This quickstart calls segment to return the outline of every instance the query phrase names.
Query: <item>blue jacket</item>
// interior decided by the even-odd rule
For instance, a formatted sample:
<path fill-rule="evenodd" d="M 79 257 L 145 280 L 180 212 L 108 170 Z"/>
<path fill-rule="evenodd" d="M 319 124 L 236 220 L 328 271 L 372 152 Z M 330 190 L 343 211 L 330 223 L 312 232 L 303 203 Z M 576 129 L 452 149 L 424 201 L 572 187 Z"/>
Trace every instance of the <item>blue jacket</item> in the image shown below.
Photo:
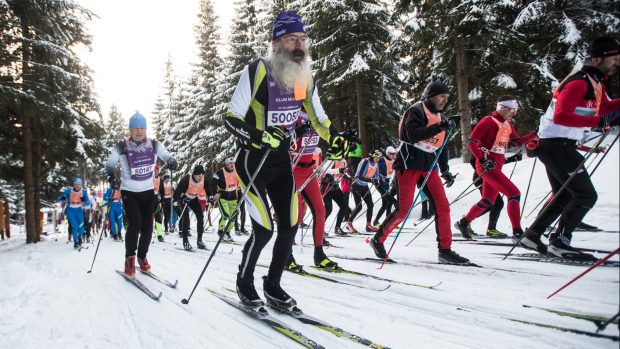
<path fill-rule="evenodd" d="M 73 192 L 73 188 L 69 187 L 71 188 L 67 188 L 57 199 L 57 202 L 64 201 L 65 201 L 65 205 L 68 209 L 70 202 L 69 204 L 69 200 L 72 190 Z M 82 203 L 79 208 L 81 208 L 83 205 L 90 206 L 91 204 L 87 190 L 84 188 L 82 188 Z M 73 207 L 76 208 L 78 207 Z"/>
<path fill-rule="evenodd" d="M 369 159 L 365 157 L 358 165 L 358 167 L 355 176 L 355 181 L 354 183 L 362 186 L 366 186 L 376 178 L 379 178 L 379 171 L 375 171 L 375 172 L 372 178 L 368 178 L 364 177 L 369 165 Z"/>

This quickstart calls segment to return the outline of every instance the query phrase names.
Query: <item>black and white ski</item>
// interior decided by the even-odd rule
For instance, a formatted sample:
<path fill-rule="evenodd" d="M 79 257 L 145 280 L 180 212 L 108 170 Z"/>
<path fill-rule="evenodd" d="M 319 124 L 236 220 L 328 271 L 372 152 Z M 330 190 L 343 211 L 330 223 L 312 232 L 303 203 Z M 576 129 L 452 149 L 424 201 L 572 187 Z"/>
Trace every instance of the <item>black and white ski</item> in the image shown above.
<path fill-rule="evenodd" d="M 303 269 L 292 270 L 286 269 L 285 270 L 298 275 L 314 279 L 321 280 L 333 283 L 351 286 L 381 292 L 379 291 L 384 291 L 391 287 L 391 283 L 388 282 L 387 286 L 380 288 L 375 288 L 360 284 L 358 284 L 341 280 L 334 279 L 313 273 L 308 272 Z M 320 268 L 320 270 L 324 270 L 324 268 Z"/>
<path fill-rule="evenodd" d="M 206 289 L 212 294 L 228 304 L 242 311 L 248 315 L 266 324 L 277 331 L 307 348 L 318 349 L 325 348 L 306 336 L 270 315 L 266 308 L 262 306 L 255 308 L 251 308 L 247 307 L 235 299 L 212 289 Z"/>
<path fill-rule="evenodd" d="M 175 280 L 174 283 L 173 283 L 154 274 L 150 271 L 149 272 L 145 272 L 141 270 L 140 269 L 141 273 L 142 273 L 165 285 L 171 288 L 176 288 L 176 287 L 178 284 L 178 280 Z"/>
<path fill-rule="evenodd" d="M 598 261 L 592 261 L 571 259 L 561 258 L 547 257 L 539 255 L 535 257 L 514 257 L 510 256 L 509 258 L 513 260 L 526 261 L 530 261 L 561 264 L 576 266 L 590 266 L 596 263 Z M 620 267 L 620 261 L 607 261 L 599 265 L 606 267 Z"/>
<path fill-rule="evenodd" d="M 120 275 L 135 286 L 146 294 L 152 299 L 156 301 L 157 301 L 161 298 L 162 292 L 159 293 L 159 295 L 155 295 L 148 287 L 134 277 L 131 277 L 127 275 L 123 272 L 118 270 L 114 270 Z"/>
<path fill-rule="evenodd" d="M 543 307 L 528 305 L 523 305 L 524 308 L 536 309 L 541 310 L 555 314 L 561 316 L 574 318 L 589 321 L 593 323 L 600 329 L 602 325 L 608 322 L 610 319 L 602 316 L 587 314 L 571 312 L 553 309 Z M 618 319 L 612 319 L 611 323 L 618 324 Z"/>

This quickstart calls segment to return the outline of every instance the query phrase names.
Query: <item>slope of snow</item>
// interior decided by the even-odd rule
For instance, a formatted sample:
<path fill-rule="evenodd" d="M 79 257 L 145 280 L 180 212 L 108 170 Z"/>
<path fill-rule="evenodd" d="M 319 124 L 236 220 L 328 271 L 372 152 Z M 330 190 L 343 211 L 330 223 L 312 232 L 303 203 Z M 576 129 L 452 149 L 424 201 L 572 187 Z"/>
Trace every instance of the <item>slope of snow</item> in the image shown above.
<path fill-rule="evenodd" d="M 619 310 L 619 272 L 615 267 L 599 267 L 548 301 L 548 295 L 587 268 L 500 258 L 509 247 L 486 246 L 454 242 L 453 250 L 488 268 L 470 268 L 435 264 L 437 257 L 435 234 L 432 226 L 406 248 L 416 231 L 403 230 L 390 256 L 401 263 L 379 268 L 370 262 L 335 259 L 344 268 L 406 282 L 431 285 L 441 282 L 437 289 L 432 290 L 393 283 L 389 289 L 379 292 L 307 278 L 285 272 L 281 285 L 294 297 L 305 312 L 356 334 L 392 348 L 618 348 L 617 342 L 515 322 L 507 319 L 524 320 L 592 332 L 597 329 L 591 322 L 557 315 L 540 310 L 522 308 L 523 304 L 611 317 Z M 0 242 L 0 348 L 222 348 L 302 348 L 298 344 L 209 294 L 204 288 L 233 287 L 242 246 L 222 244 L 188 306 L 179 301 L 188 296 L 208 257 L 208 252 L 187 253 L 181 250 L 178 236 L 166 235 L 167 243 L 153 242 L 148 256 L 155 272 L 168 279 L 179 279 L 178 289 L 171 289 L 141 275 L 136 276 L 154 290 L 164 292 L 161 300 L 155 303 L 113 271 L 123 267 L 124 245 L 106 238 L 102 241 L 93 272 L 87 275 L 97 245 L 76 253 L 66 241 L 66 227 L 61 225 L 62 234 L 45 236 L 41 243 L 27 246 L 18 226 L 13 226 L 13 238 Z M 619 246 L 619 153 L 616 145 L 592 178 L 600 195 L 597 204 L 584 220 L 611 232 L 575 232 L 573 242 L 575 246 L 612 250 Z M 359 348 L 363 346 L 278 314 L 281 319 L 327 348 Z M 336 247 L 325 249 L 329 256 L 373 257 L 372 252 L 363 237 L 329 238 Z M 543 166 L 537 163 L 525 211 L 526 216 L 549 189 Z M 472 168 L 458 159 L 451 161 L 451 173 L 458 173 L 455 184 L 446 190 L 450 201 L 471 183 Z M 293 251 L 298 261 L 310 271 L 321 273 L 311 268 L 313 247 L 301 243 L 303 233 L 300 229 Z M 522 202 L 534 159 L 525 159 L 517 164 L 512 179 L 522 191 Z M 451 217 L 458 220 L 480 197 L 476 191 L 451 206 Z M 385 282 L 360 277 L 324 274 L 331 277 L 376 287 L 385 286 Z M 512 231 L 504 209 L 497 228 L 507 233 Z M 488 218 L 483 216 L 471 224 L 478 233 L 484 233 Z M 262 293 L 260 278 L 268 270 L 258 266 L 255 274 L 257 290 Z M 271 242 L 263 252 L 259 264 L 268 264 L 272 246 Z M 416 207 L 406 225 L 411 228 L 421 213 Z M 619 336 L 617 325 L 610 325 L 602 334 Z M 213 249 L 217 234 L 206 234 L 207 245 Z M 355 221 L 358 230 L 364 226 L 365 216 Z M 534 220 L 533 214 L 523 222 L 524 228 Z M 514 166 L 510 163 L 503 170 L 509 175 Z M 307 231 L 303 243 L 312 243 Z M 386 248 L 394 241 L 394 234 L 386 242 Z M 326 222 L 329 229 L 336 212 Z M 526 253 L 518 247 L 514 253 Z M 214 223 L 218 215 L 212 212 Z"/>

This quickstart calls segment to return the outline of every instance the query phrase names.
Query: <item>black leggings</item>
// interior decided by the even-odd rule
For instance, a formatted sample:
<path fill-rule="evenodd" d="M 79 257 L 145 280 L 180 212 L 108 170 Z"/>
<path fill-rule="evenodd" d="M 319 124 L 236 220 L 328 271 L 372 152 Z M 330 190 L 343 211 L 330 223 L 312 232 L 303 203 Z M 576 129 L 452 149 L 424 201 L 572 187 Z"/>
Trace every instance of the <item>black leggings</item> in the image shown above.
<path fill-rule="evenodd" d="M 364 186 L 353 184 L 352 187 L 352 191 L 356 207 L 351 214 L 349 220 L 354 220 L 360 212 L 362 208 L 361 202 L 363 198 L 363 200 L 366 204 L 367 208 L 366 215 L 366 221 L 371 223 L 373 212 L 373 203 L 371 194 L 368 186 Z"/>
<path fill-rule="evenodd" d="M 172 199 L 170 198 L 163 198 L 162 201 L 162 206 L 164 218 L 164 226 L 165 232 L 168 232 L 171 224 L 171 205 Z"/>
<path fill-rule="evenodd" d="M 201 204 L 199 200 L 196 196 L 188 203 L 182 215 L 180 223 L 182 235 L 185 240 L 188 236 L 190 228 L 189 210 L 191 209 L 194 213 L 197 219 L 197 241 L 201 241 L 204 229 L 204 217 Z M 179 210 L 183 210 L 183 207 L 179 206 L 178 207 Z M 180 214 L 182 212 L 177 212 Z"/>
<path fill-rule="evenodd" d="M 245 209 L 245 199 L 241 204 L 238 215 L 235 218 L 235 230 L 238 231 L 245 231 L 246 212 Z M 242 194 L 241 192 L 237 194 L 239 199 L 240 199 Z"/>
<path fill-rule="evenodd" d="M 267 277 L 270 281 L 279 282 L 292 250 L 293 236 L 297 229 L 297 214 L 298 202 L 289 155 L 286 151 L 281 153 L 270 153 L 248 192 L 247 203 L 253 228 L 253 232 L 244 247 L 238 277 L 252 283 L 255 266 L 262 250 L 272 237 L 274 229 L 268 196 L 273 207 L 277 221 L 278 233 L 274 244 L 272 258 Z M 236 167 L 242 189 L 246 189 L 251 177 L 255 173 L 264 152 L 258 151 L 242 150 L 236 160 Z"/>
<path fill-rule="evenodd" d="M 335 226 L 339 227 L 344 219 L 348 219 L 351 212 L 351 210 L 348 204 L 348 194 L 343 193 L 336 183 L 334 184 L 330 190 L 326 193 L 323 199 L 326 211 L 326 219 L 331 213 L 333 207 L 332 200 L 340 207 L 337 214 Z"/>
<path fill-rule="evenodd" d="M 375 218 L 374 222 L 378 222 L 383 214 L 384 212 L 386 215 L 386 217 L 391 213 L 393 204 L 394 204 L 396 192 L 394 192 L 389 189 L 380 185 L 376 188 L 381 195 L 382 204 Z"/>
<path fill-rule="evenodd" d="M 153 189 L 141 192 L 134 192 L 121 190 L 124 211 L 126 216 L 127 225 L 125 239 L 126 257 L 136 255 L 137 248 L 137 258 L 145 258 L 152 238 L 153 222 L 153 202 L 154 192 Z M 138 234 L 140 234 L 139 243 L 138 242 Z"/>
<path fill-rule="evenodd" d="M 540 139 L 538 150 L 538 158 L 545 165 L 548 178 L 550 182 L 555 199 L 536 220 L 530 229 L 541 236 L 550 224 L 560 217 L 558 228 L 550 235 L 550 240 L 564 238 L 570 242 L 574 230 L 597 201 L 597 193 L 584 166 L 580 168 L 578 173 L 560 194 L 555 195 L 570 176 L 577 168 L 584 158 L 577 150 L 575 142 L 567 139 L 554 138 L 552 139 Z"/>

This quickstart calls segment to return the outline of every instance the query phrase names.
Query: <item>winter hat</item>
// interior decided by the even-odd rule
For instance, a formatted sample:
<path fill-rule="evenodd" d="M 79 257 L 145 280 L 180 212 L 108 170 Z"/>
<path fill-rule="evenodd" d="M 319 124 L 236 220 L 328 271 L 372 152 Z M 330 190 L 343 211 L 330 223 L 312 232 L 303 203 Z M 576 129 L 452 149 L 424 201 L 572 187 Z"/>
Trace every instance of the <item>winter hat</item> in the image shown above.
<path fill-rule="evenodd" d="M 388 146 L 385 151 L 386 154 L 392 154 L 396 153 L 396 149 L 392 146 Z"/>
<path fill-rule="evenodd" d="M 427 85 L 424 91 L 423 98 L 426 99 L 430 98 L 437 95 L 446 93 L 450 93 L 450 88 L 444 83 L 438 80 L 434 81 L 433 81 Z"/>
<path fill-rule="evenodd" d="M 612 38 L 608 36 L 603 36 L 594 40 L 588 49 L 586 59 L 596 58 L 600 58 L 612 56 L 620 54 L 620 47 L 616 41 Z"/>
<path fill-rule="evenodd" d="M 371 157 L 380 157 L 382 156 L 382 152 L 381 151 L 377 149 L 378 150 L 374 150 L 368 155 Z"/>
<path fill-rule="evenodd" d="M 298 32 L 305 33 L 304 24 L 303 22 L 297 13 L 293 11 L 289 11 L 285 12 L 282 12 L 278 14 L 273 23 L 272 42 L 289 33 L 293 33 Z"/>
<path fill-rule="evenodd" d="M 192 175 L 204 175 L 205 173 L 204 167 L 201 165 L 196 165 L 193 170 Z"/>
<path fill-rule="evenodd" d="M 235 161 L 233 157 L 229 157 L 225 159 L 225 163 L 226 165 L 229 164 L 236 162 Z"/>
<path fill-rule="evenodd" d="M 146 120 L 144 116 L 137 112 L 130 118 L 129 123 L 129 128 L 147 128 L 147 125 Z"/>
<path fill-rule="evenodd" d="M 73 182 L 74 185 L 80 184 L 81 186 L 83 183 L 81 179 L 82 178 L 75 178 Z"/>

